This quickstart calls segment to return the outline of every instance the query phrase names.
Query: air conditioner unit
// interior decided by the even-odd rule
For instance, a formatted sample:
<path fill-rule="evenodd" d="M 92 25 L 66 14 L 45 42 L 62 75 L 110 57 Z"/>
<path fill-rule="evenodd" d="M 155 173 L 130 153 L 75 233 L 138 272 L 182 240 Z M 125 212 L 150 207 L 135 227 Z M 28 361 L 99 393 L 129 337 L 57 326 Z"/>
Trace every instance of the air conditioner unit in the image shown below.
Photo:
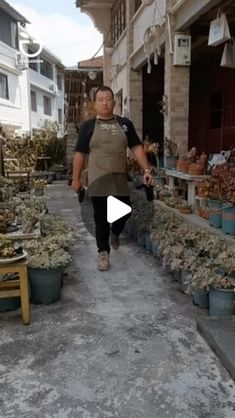
<path fill-rule="evenodd" d="M 191 63 L 191 37 L 190 35 L 182 34 L 176 34 L 174 40 L 174 65 L 177 66 L 189 66 Z"/>
<path fill-rule="evenodd" d="M 17 53 L 16 60 L 16 68 L 17 68 L 22 71 L 28 69 L 28 65 L 26 57 L 23 54 Z"/>
<path fill-rule="evenodd" d="M 58 86 L 55 84 L 51 84 L 49 87 L 49 88 L 53 93 L 58 94 Z"/>

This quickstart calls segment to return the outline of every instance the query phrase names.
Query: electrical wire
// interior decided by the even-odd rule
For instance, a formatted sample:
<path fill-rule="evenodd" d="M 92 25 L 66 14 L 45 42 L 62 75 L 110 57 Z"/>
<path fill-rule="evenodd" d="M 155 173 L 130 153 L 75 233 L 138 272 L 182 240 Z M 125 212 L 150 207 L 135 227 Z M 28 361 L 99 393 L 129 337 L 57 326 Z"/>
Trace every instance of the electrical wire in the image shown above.
<path fill-rule="evenodd" d="M 158 0 L 155 0 L 154 10 L 152 24 L 153 25 L 159 24 L 159 20 L 160 21 L 166 16 L 161 15 L 161 13 L 158 4 Z M 102 44 L 92 57 L 90 58 L 91 60 L 95 58 L 104 46 L 107 39 L 110 33 L 112 27 L 118 26 L 118 24 L 114 25 L 110 25 L 109 29 L 104 37 Z M 91 42 L 96 39 L 94 38 L 83 42 L 79 42 L 71 44 L 67 44 L 63 46 L 57 47 L 50 47 L 53 48 L 58 49 L 65 48 L 70 46 L 74 46 L 89 43 L 87 42 Z M 139 29 L 145 28 L 146 31 L 147 29 L 146 24 L 142 25 L 134 26 L 133 29 L 135 31 Z M 11 59 L 14 61 L 16 59 L 9 55 L 0 52 L 0 55 L 4 56 Z M 130 23 L 132 22 L 128 21 L 125 30 L 127 33 L 130 29 Z M 157 9 L 159 13 L 159 18 L 155 20 Z M 17 50 L 15 51 L 19 53 Z M 118 51 L 117 54 L 119 53 Z"/>

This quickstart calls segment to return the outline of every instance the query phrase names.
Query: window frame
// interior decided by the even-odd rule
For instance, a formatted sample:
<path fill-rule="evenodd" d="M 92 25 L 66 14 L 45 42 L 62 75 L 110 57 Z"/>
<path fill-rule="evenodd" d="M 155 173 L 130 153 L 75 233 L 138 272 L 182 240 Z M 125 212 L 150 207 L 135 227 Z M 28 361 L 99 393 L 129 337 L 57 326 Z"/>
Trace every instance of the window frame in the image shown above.
<path fill-rule="evenodd" d="M 63 91 L 63 78 L 62 74 L 58 72 L 57 75 L 57 86 L 59 91 Z M 61 81 L 58 81 L 59 80 Z"/>
<path fill-rule="evenodd" d="M 42 59 L 43 63 L 40 63 L 40 74 L 51 80 L 53 80 L 53 65 L 48 61 L 43 58 Z"/>
<path fill-rule="evenodd" d="M 113 45 L 115 45 L 118 40 L 124 31 L 126 27 L 126 4 L 125 0 L 116 0 L 113 5 L 111 9 L 111 36 Z"/>
<path fill-rule="evenodd" d="M 44 95 L 43 98 L 43 106 L 44 114 L 48 116 L 52 116 L 52 102 L 51 97 L 47 96 Z M 49 104 L 48 108 L 46 108 L 48 104 Z M 46 101 L 46 100 L 48 100 L 47 104 Z"/>
<path fill-rule="evenodd" d="M 1 72 L 0 73 L 0 80 L 1 78 L 1 77 L 6 80 L 6 84 L 5 85 L 6 89 L 5 91 L 5 95 L 1 95 L 1 87 L 0 90 L 0 98 L 5 100 L 9 100 L 9 88 L 8 75 Z"/>
<path fill-rule="evenodd" d="M 36 91 L 31 89 L 30 91 L 31 107 L 31 111 L 33 112 L 37 112 L 37 93 Z M 32 101 L 32 96 L 33 94 L 35 99 L 33 100 Z M 35 107 L 32 105 L 35 104 Z"/>
<path fill-rule="evenodd" d="M 58 121 L 59 125 L 62 125 L 63 123 L 63 113 L 62 108 L 58 108 Z M 61 120 L 60 118 L 61 116 Z"/>

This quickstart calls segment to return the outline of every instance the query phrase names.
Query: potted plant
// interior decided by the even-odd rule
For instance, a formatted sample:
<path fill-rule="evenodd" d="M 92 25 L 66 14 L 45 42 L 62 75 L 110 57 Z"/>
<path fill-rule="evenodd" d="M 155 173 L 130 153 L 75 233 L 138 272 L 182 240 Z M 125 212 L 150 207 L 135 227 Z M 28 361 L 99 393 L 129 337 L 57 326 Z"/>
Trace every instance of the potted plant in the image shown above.
<path fill-rule="evenodd" d="M 165 164 L 165 168 L 170 169 L 176 169 L 176 165 L 178 156 L 178 145 L 173 141 L 165 137 L 164 142 L 164 154 Z"/>
<path fill-rule="evenodd" d="M 209 205 L 210 209 L 209 222 L 211 226 L 222 227 L 224 233 L 235 235 L 235 175 L 231 169 L 228 164 L 224 164 L 214 167 L 212 170 L 211 175 L 208 179 L 209 189 Z"/>
<path fill-rule="evenodd" d="M 62 164 L 53 164 L 50 168 L 51 171 L 55 173 L 55 176 L 56 180 L 62 180 L 62 176 L 64 171 L 64 165 Z"/>
<path fill-rule="evenodd" d="M 44 194 L 44 188 L 46 184 L 46 182 L 42 179 L 37 179 L 33 181 L 34 193 L 35 196 L 43 196 Z"/>
<path fill-rule="evenodd" d="M 26 207 L 23 211 L 22 215 L 21 216 L 21 224 L 23 233 L 31 233 L 33 230 L 36 224 L 39 222 L 40 218 L 39 212 L 35 209 Z"/>
<path fill-rule="evenodd" d="M 208 186 L 209 206 L 209 225 L 218 228 L 222 227 L 222 211 L 223 203 L 225 196 L 224 192 L 223 177 L 221 169 L 223 167 L 215 167 L 212 171 L 211 175 L 207 181 Z"/>
<path fill-rule="evenodd" d="M 225 203 L 223 207 L 222 214 L 222 229 L 223 233 L 229 234 L 231 235 L 235 235 L 235 171 L 233 167 L 225 166 L 224 169 L 223 178 L 224 184 L 224 188 L 226 191 Z"/>
<path fill-rule="evenodd" d="M 39 240 L 34 240 L 26 244 L 26 247 L 29 253 L 28 259 L 29 271 L 29 278 L 31 293 L 31 297 L 32 303 L 39 304 L 49 304 L 59 300 L 61 296 L 62 274 L 62 269 L 67 266 L 67 265 L 71 259 L 71 255 L 59 245 L 58 238 L 46 237 Z"/>
<path fill-rule="evenodd" d="M 182 157 L 178 159 L 177 166 L 177 170 L 181 172 L 188 173 L 191 166 L 196 163 L 197 150 L 196 147 L 193 147 L 185 154 L 181 156 Z"/>

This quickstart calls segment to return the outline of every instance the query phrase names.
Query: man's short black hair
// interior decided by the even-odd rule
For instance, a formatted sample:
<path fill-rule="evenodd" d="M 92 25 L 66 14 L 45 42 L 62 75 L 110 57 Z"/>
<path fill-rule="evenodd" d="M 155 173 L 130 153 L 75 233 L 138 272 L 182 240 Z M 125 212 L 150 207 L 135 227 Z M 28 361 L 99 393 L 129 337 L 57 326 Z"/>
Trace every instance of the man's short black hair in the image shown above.
<path fill-rule="evenodd" d="M 112 98 L 114 99 L 114 94 L 113 90 L 108 86 L 105 85 L 101 86 L 96 90 L 95 96 L 95 99 L 96 101 L 97 93 L 101 91 L 103 92 L 108 91 L 112 94 Z"/>

